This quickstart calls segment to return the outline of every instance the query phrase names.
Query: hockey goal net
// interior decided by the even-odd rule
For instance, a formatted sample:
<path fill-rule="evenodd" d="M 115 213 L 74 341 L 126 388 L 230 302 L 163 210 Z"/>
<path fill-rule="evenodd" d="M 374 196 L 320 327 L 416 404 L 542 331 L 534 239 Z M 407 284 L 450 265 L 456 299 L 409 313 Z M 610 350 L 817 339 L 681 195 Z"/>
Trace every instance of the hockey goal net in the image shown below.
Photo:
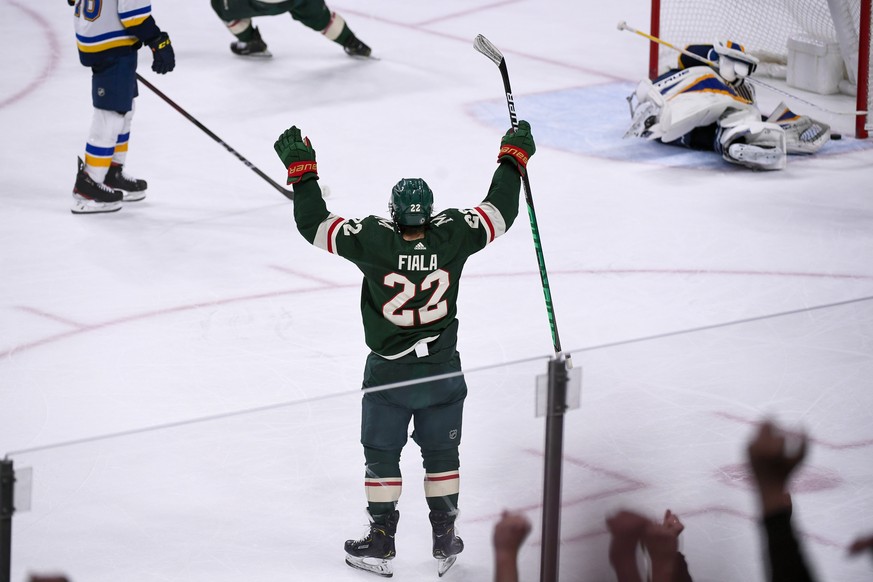
<path fill-rule="evenodd" d="M 873 128 L 869 114 L 873 100 L 871 89 L 872 60 L 870 54 L 871 0 L 652 0 L 651 35 L 678 47 L 724 40 L 737 41 L 763 62 L 755 74 L 787 79 L 790 91 L 793 79 L 821 76 L 822 84 L 810 83 L 792 85 L 809 92 L 802 93 L 805 99 L 816 103 L 816 93 L 826 94 L 838 92 L 852 96 L 855 107 L 847 113 L 854 116 L 855 137 L 866 137 Z M 652 42 L 650 50 L 649 75 L 653 78 L 676 65 L 678 55 L 674 49 Z"/>

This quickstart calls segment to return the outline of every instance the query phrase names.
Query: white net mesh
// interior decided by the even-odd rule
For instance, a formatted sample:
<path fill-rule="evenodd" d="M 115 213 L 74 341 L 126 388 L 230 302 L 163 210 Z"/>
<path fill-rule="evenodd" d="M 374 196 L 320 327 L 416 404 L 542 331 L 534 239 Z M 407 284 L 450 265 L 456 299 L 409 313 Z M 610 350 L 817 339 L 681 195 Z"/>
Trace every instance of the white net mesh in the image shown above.
<path fill-rule="evenodd" d="M 663 0 L 661 4 L 661 38 L 680 47 L 692 43 L 706 43 L 721 39 L 729 39 L 740 43 L 760 58 L 784 63 L 787 57 L 787 41 L 790 36 L 804 34 L 831 42 L 837 42 L 837 35 L 827 0 Z M 663 70 L 675 65 L 677 54 L 662 46 L 659 56 L 659 63 Z M 860 0 L 842 0 L 852 15 L 856 37 L 860 11 Z"/>

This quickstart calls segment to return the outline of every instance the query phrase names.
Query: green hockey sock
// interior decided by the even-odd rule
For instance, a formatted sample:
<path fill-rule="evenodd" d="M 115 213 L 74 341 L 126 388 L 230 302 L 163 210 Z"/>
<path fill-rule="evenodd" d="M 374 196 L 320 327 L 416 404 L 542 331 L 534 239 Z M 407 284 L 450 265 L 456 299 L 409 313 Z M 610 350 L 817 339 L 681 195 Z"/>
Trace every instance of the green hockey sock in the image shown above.
<path fill-rule="evenodd" d="M 348 38 L 352 36 L 352 32 L 348 25 L 344 24 L 342 30 L 337 38 L 333 39 L 335 42 L 343 46 L 344 46 Z"/>
<path fill-rule="evenodd" d="M 251 41 L 254 37 L 254 32 L 255 28 L 254 26 L 250 26 L 240 33 L 236 34 L 235 35 L 238 40 L 242 42 L 247 42 Z"/>
<path fill-rule="evenodd" d="M 426 499 L 429 509 L 433 511 L 439 511 L 452 512 L 457 510 L 458 506 L 459 494 L 454 494 L 452 495 L 433 497 L 427 497 Z"/>

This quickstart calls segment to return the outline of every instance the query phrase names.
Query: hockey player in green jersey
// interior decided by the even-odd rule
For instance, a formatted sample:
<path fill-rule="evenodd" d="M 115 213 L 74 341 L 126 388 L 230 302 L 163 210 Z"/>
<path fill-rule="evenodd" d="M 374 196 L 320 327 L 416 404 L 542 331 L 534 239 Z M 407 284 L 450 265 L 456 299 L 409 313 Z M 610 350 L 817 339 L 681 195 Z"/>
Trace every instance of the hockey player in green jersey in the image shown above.
<path fill-rule="evenodd" d="M 237 39 L 229 47 L 234 54 L 247 57 L 272 57 L 257 27 L 252 24 L 253 17 L 278 15 L 288 13 L 295 20 L 307 27 L 321 33 L 330 40 L 342 46 L 347 54 L 354 57 L 370 57 L 371 48 L 358 39 L 346 23 L 342 16 L 330 10 L 323 0 L 211 0 L 213 9 Z"/>
<path fill-rule="evenodd" d="M 394 538 L 400 515 L 396 507 L 402 488 L 400 457 L 411 419 L 415 425 L 412 437 L 421 450 L 425 473 L 424 489 L 433 531 L 433 557 L 437 559 L 440 576 L 452 565 L 464 546 L 455 532 L 459 493 L 459 446 L 462 434 L 462 412 L 467 390 L 456 345 L 458 325 L 456 317 L 459 282 L 465 262 L 508 230 L 518 215 L 521 176 L 536 148 L 527 121 L 520 121 L 516 131 L 509 130 L 502 138 L 498 161 L 486 198 L 472 209 L 448 209 L 433 215 L 433 192 L 421 178 L 401 179 L 392 189 L 389 201 L 390 219 L 371 215 L 361 219 L 346 219 L 329 211 L 320 192 L 314 148 L 295 126 L 280 135 L 273 147 L 288 170 L 288 181 L 294 187 L 294 217 L 299 231 L 312 245 L 351 261 L 363 272 L 361 307 L 366 343 L 370 350 L 365 366 L 363 389 L 410 381 L 420 381 L 406 387 L 366 392 L 362 399 L 361 441 L 365 459 L 365 488 L 371 525 L 368 534 L 360 540 L 348 540 L 345 544 L 347 565 L 387 576 L 392 574 L 389 561 L 395 556 Z"/>

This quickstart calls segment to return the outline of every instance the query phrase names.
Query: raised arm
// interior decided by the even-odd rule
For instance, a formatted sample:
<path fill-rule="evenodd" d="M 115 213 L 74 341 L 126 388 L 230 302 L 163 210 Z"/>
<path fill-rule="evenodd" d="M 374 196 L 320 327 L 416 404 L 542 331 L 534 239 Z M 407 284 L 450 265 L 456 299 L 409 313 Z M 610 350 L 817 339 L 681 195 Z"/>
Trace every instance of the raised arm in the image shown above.
<path fill-rule="evenodd" d="M 299 231 L 310 243 L 314 243 L 319 228 L 330 215 L 317 184 L 318 176 L 315 151 L 308 137 L 303 137 L 297 126 L 291 126 L 274 142 L 274 149 L 288 172 L 287 183 L 294 187 L 294 217 Z"/>

